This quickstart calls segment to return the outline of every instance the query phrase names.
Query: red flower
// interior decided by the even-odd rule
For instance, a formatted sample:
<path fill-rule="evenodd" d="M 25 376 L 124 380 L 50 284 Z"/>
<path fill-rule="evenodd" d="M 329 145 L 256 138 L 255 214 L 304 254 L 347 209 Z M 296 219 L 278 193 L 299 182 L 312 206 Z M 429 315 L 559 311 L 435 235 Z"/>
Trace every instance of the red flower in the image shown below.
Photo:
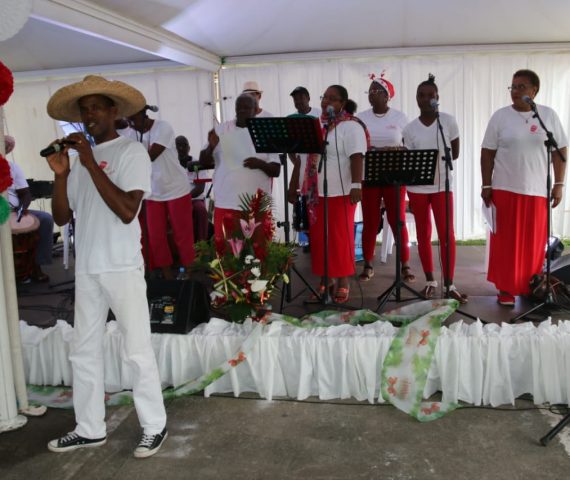
<path fill-rule="evenodd" d="M 13 92 L 14 86 L 14 82 L 12 72 L 0 61 L 0 106 L 3 106 L 9 99 Z"/>
<path fill-rule="evenodd" d="M 0 193 L 6 190 L 12 185 L 13 181 L 10 172 L 10 166 L 7 160 L 0 154 Z"/>

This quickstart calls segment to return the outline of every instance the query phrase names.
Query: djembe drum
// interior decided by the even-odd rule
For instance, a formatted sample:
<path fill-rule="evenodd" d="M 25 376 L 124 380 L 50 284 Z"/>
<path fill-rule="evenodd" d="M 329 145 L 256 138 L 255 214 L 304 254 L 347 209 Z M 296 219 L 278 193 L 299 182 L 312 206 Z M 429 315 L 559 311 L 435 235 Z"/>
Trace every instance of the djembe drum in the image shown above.
<path fill-rule="evenodd" d="M 11 212 L 9 220 L 12 235 L 13 251 L 16 280 L 21 281 L 31 277 L 34 270 L 37 245 L 39 238 L 39 229 L 40 223 L 37 217 L 29 213 L 24 215 L 18 220 L 16 212 Z"/>

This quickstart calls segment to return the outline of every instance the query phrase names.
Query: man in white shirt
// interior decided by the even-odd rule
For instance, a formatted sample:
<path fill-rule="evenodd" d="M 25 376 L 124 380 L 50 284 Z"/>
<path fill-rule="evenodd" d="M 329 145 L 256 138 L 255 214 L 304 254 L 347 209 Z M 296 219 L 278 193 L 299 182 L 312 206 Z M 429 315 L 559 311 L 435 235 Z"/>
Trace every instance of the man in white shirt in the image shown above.
<path fill-rule="evenodd" d="M 296 110 L 298 114 L 312 116 L 320 119 L 321 113 L 321 109 L 314 107 L 310 107 L 310 95 L 307 89 L 302 86 L 298 86 L 289 94 L 293 99 L 294 105 Z"/>
<path fill-rule="evenodd" d="M 200 164 L 205 167 L 215 169 L 213 180 L 213 187 L 215 202 L 214 225 L 214 234 L 218 250 L 223 252 L 225 248 L 225 238 L 239 227 L 241 196 L 245 194 L 253 195 L 259 189 L 271 194 L 272 178 L 279 176 L 281 167 L 278 159 L 273 156 L 255 153 L 255 149 L 247 128 L 247 119 L 255 117 L 256 99 L 248 94 L 242 94 L 236 100 L 236 119 L 217 125 L 208 135 L 208 146 L 200 153 Z"/>
<path fill-rule="evenodd" d="M 53 452 L 65 452 L 80 448 L 101 446 L 106 442 L 103 339 L 105 335 L 105 325 L 109 307 L 113 310 L 122 334 L 122 357 L 132 367 L 134 404 L 144 433 L 133 455 L 138 458 L 149 457 L 158 451 L 167 435 L 166 417 L 157 365 L 150 338 L 150 324 L 140 240 L 141 230 L 136 218 L 144 196 L 149 196 L 151 189 L 151 166 L 148 154 L 140 144 L 117 134 L 113 123 L 117 117 L 131 115 L 144 107 L 145 99 L 140 92 L 127 84 L 90 75 L 82 81 L 59 89 L 49 100 L 47 110 L 51 118 L 72 122 L 82 122 L 86 132 L 95 140 L 93 148 L 82 133 L 73 133 L 67 138 L 64 150 L 46 158 L 55 176 L 52 204 L 54 219 L 58 225 L 65 225 L 75 214 L 76 222 L 76 261 L 74 330 L 70 356 L 73 372 L 73 399 L 77 426 L 72 432 L 47 444 Z M 69 148 L 74 148 L 78 155 L 70 169 Z"/>

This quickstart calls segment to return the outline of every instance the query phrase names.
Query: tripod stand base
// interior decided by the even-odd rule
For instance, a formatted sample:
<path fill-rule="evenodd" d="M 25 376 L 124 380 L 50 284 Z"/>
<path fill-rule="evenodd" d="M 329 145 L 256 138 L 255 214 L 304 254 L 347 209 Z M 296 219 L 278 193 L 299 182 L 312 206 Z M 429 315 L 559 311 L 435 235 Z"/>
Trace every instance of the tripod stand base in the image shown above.
<path fill-rule="evenodd" d="M 413 300 L 414 298 L 411 298 L 402 300 L 400 296 L 400 291 L 402 287 L 404 288 L 414 295 L 418 299 L 423 300 L 427 300 L 427 298 L 423 296 L 417 291 L 410 287 L 402 280 L 397 280 L 392 283 L 392 285 L 376 298 L 379 302 L 375 310 L 377 312 L 379 312 L 389 300 L 392 295 L 394 295 L 396 302 Z"/>
<path fill-rule="evenodd" d="M 540 322 L 548 319 L 554 311 L 561 310 L 565 311 L 570 312 L 569 306 L 562 305 L 551 300 L 546 300 L 534 306 L 525 312 L 511 319 L 508 323 L 513 323 L 519 320 L 532 321 Z M 524 318 L 541 309 L 546 310 L 544 318 L 540 319 L 530 319 Z"/>
<path fill-rule="evenodd" d="M 570 412 L 564 418 L 543 437 L 540 440 L 540 445 L 547 446 L 550 442 L 566 425 L 570 423 Z"/>

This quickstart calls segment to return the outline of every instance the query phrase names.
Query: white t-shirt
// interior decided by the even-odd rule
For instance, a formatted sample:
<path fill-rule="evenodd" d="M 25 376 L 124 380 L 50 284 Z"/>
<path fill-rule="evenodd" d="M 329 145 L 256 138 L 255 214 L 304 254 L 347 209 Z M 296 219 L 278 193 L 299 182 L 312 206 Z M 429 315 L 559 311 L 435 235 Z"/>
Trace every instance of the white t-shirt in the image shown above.
<path fill-rule="evenodd" d="M 153 124 L 149 131 L 144 133 L 142 137 L 142 143 L 148 151 L 152 144 L 158 144 L 166 147 L 163 151 L 152 163 L 152 176 L 151 181 L 152 189 L 152 193 L 149 199 L 156 201 L 166 201 L 176 199 L 190 193 L 190 187 L 186 179 L 186 174 L 184 169 L 180 164 L 178 160 L 178 155 L 175 146 L 175 133 L 169 123 L 161 120 L 155 119 Z M 140 142 L 140 132 L 133 129 L 128 129 L 122 134 L 127 137 Z"/>
<path fill-rule="evenodd" d="M 328 144 L 326 149 L 327 159 L 328 196 L 332 197 L 348 195 L 351 189 L 352 178 L 350 156 L 357 153 L 365 154 L 367 147 L 366 137 L 364 129 L 357 121 L 351 120 L 340 122 L 333 130 L 329 131 L 328 138 Z M 324 175 L 324 169 L 318 176 L 318 189 L 320 197 L 324 195 L 323 185 Z"/>
<path fill-rule="evenodd" d="M 11 207 L 15 208 L 19 207 L 20 203 L 17 193 L 17 191 L 22 189 L 29 188 L 29 186 L 25 176 L 21 168 L 15 162 L 9 162 L 10 170 L 10 174 L 13 181 L 11 186 L 7 189 L 8 195 L 8 201 Z"/>
<path fill-rule="evenodd" d="M 258 115 L 257 113 L 256 118 L 271 118 L 275 116 L 271 113 L 263 109 L 262 110 Z"/>
<path fill-rule="evenodd" d="M 504 190 L 520 194 L 546 197 L 547 154 L 544 142 L 547 138 L 537 119 L 533 118 L 531 112 L 524 112 L 518 113 L 511 105 L 500 109 L 493 114 L 488 124 L 482 144 L 482 148 L 496 150 L 492 180 L 492 185 L 494 189 Z M 545 106 L 537 105 L 538 112 L 546 126 L 553 134 L 560 148 L 566 147 L 568 143 L 567 137 L 555 111 Z M 525 119 L 529 119 L 527 124 Z"/>
<path fill-rule="evenodd" d="M 275 156 L 257 153 L 250 136 L 247 128 L 237 127 L 235 119 L 223 123 L 215 127 L 216 134 L 221 138 L 213 153 L 215 168 L 213 179 L 213 188 L 216 207 L 221 208 L 239 210 L 241 203 L 240 196 L 245 193 L 254 194 L 258 188 L 271 194 L 272 179 L 259 169 L 250 169 L 243 166 L 243 162 L 246 158 L 255 157 L 269 163 L 279 163 Z"/>
<path fill-rule="evenodd" d="M 126 225 L 106 204 L 98 192 L 88 172 L 77 159 L 73 165 L 67 181 L 67 189 L 70 206 L 76 215 L 75 235 L 76 255 L 75 266 L 76 274 L 97 274 L 106 272 L 127 271 L 139 268 L 144 264 L 141 250 L 141 232 L 138 218 Z M 141 144 L 119 135 L 116 139 L 94 146 L 93 151 L 95 160 L 115 185 L 125 192 L 141 189 L 147 196 L 151 191 L 151 163 L 147 152 Z"/>
<path fill-rule="evenodd" d="M 356 115 L 366 124 L 370 135 L 371 146 L 376 148 L 387 147 L 393 147 L 402 146 L 402 132 L 405 126 L 409 123 L 407 117 L 403 112 L 390 108 L 385 115 L 378 117 L 371 108 Z"/>
<path fill-rule="evenodd" d="M 405 127 L 402 134 L 405 146 L 410 150 L 425 149 L 438 149 L 439 151 L 436 163 L 436 168 L 434 180 L 434 185 L 420 186 L 411 186 L 407 187 L 408 192 L 430 194 L 445 191 L 445 163 L 443 160 L 445 153 L 443 144 L 436 120 L 429 126 L 425 126 L 417 117 Z M 459 138 L 459 130 L 455 117 L 440 111 L 440 121 L 442 125 L 446 143 L 451 150 L 451 141 Z M 450 191 L 453 187 L 453 175 L 454 169 L 449 172 Z"/>

